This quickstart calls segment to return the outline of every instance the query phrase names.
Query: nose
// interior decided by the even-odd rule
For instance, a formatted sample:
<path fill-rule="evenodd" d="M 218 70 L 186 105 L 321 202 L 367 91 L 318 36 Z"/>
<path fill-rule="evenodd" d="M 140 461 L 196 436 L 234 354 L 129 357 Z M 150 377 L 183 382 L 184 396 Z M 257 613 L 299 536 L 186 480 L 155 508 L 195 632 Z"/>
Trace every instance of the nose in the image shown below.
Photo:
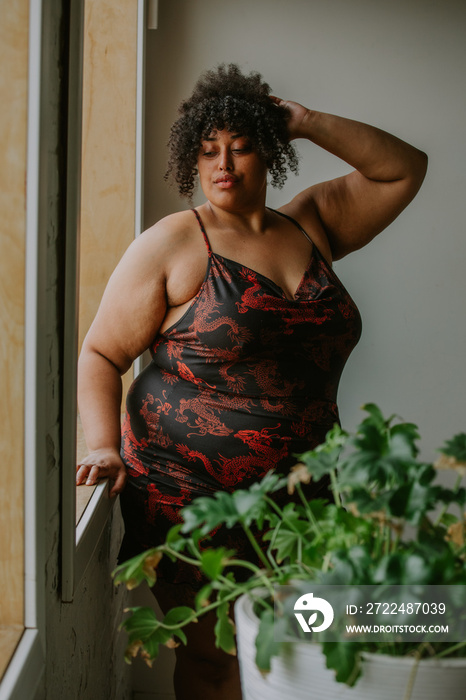
<path fill-rule="evenodd" d="M 221 151 L 219 165 L 220 170 L 225 171 L 232 170 L 232 159 L 231 154 L 229 150 L 225 148 L 225 149 Z"/>

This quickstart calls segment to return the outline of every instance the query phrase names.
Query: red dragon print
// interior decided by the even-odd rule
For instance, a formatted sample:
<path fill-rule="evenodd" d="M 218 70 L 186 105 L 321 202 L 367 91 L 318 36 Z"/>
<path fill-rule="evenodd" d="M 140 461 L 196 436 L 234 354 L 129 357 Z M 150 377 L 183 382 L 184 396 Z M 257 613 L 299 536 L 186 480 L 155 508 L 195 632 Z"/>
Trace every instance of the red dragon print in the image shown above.
<path fill-rule="evenodd" d="M 271 360 L 263 360 L 252 367 L 250 371 L 261 390 L 261 405 L 268 410 L 272 412 L 279 412 L 283 415 L 288 415 L 293 409 L 293 402 L 285 398 L 293 395 L 293 391 L 297 388 L 302 388 L 304 382 L 300 381 L 290 382 L 282 378 L 278 370 L 278 362 Z M 273 403 L 269 402 L 271 398 L 280 398 L 281 402 Z"/>
<path fill-rule="evenodd" d="M 239 325 L 234 319 L 229 316 L 221 316 L 212 320 L 213 313 L 218 313 L 217 308 L 221 306 L 215 299 L 215 295 L 211 283 L 206 285 L 205 294 L 198 301 L 196 319 L 195 325 L 191 326 L 190 330 L 198 334 L 215 331 L 220 327 L 224 325 L 230 326 L 227 333 L 231 340 L 236 341 L 241 343 L 250 340 L 252 336 L 251 331 L 247 328 Z"/>
<path fill-rule="evenodd" d="M 273 439 L 281 436 L 277 435 L 270 435 L 269 431 L 280 427 L 272 428 L 264 428 L 260 430 L 240 430 L 233 436 L 249 446 L 255 453 L 244 456 L 229 458 L 220 455 L 220 463 L 222 470 L 222 482 L 228 487 L 233 487 L 246 477 L 252 475 L 258 479 L 265 475 L 273 466 L 288 456 L 288 440 L 282 440 L 280 448 L 272 446 Z"/>
<path fill-rule="evenodd" d="M 172 444 L 170 437 L 164 433 L 159 425 L 160 416 L 162 413 L 167 415 L 172 407 L 166 400 L 163 402 L 159 399 L 154 400 L 154 398 L 151 394 L 147 394 L 140 410 L 140 414 L 144 419 L 148 433 L 148 437 L 137 440 L 131 430 L 129 414 L 126 412 L 122 427 L 123 446 L 129 463 L 129 468 L 132 476 L 137 476 L 141 474 L 147 475 L 149 470 L 136 455 L 139 450 L 142 451 L 147 448 L 148 444 L 155 443 L 165 448 Z M 148 405 L 158 404 L 156 411 L 149 411 Z M 165 390 L 163 393 L 165 399 Z"/>

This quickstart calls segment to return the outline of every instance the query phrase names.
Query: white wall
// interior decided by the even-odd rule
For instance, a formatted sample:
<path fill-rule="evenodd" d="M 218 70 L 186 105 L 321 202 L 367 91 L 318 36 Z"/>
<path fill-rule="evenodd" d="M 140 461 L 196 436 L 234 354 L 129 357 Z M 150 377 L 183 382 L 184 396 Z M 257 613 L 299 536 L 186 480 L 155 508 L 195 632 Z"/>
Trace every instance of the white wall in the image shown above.
<path fill-rule="evenodd" d="M 429 172 L 420 194 L 403 214 L 370 246 L 336 264 L 336 270 L 361 308 L 364 325 L 363 337 L 346 368 L 340 388 L 341 422 L 350 429 L 363 417 L 359 407 L 366 401 L 376 401 L 386 413 L 396 412 L 420 425 L 423 451 L 428 458 L 443 440 L 464 427 L 465 387 L 463 364 L 466 353 L 465 292 L 466 238 L 463 231 L 466 214 L 466 143 L 465 36 L 466 4 L 461 0 L 242 0 L 224 4 L 215 0 L 159 0 L 159 28 L 149 32 L 147 61 L 146 184 L 146 227 L 167 213 L 187 206 L 163 182 L 169 126 L 176 116 L 176 104 L 189 93 L 200 72 L 221 62 L 237 61 L 245 70 L 259 70 L 277 94 L 314 108 L 366 121 L 397 134 L 430 154 Z M 300 178 L 291 175 L 284 191 L 270 191 L 269 205 L 278 206 L 307 185 L 347 172 L 347 167 L 336 159 L 303 141 Z"/>

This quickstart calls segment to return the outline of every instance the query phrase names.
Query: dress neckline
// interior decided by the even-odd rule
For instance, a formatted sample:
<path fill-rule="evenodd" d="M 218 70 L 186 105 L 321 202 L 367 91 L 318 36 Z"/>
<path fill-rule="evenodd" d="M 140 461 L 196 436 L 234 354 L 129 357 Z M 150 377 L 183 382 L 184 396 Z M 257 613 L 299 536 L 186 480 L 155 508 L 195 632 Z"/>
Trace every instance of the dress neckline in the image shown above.
<path fill-rule="evenodd" d="M 197 219 L 207 247 L 209 257 L 217 259 L 224 263 L 227 268 L 229 264 L 249 272 L 265 281 L 277 291 L 282 298 L 290 302 L 294 302 L 298 300 L 301 289 L 307 276 L 316 251 L 316 247 L 312 240 L 298 222 L 291 217 L 277 210 L 267 207 L 269 210 L 274 212 L 287 219 L 297 227 L 300 232 L 304 235 L 311 245 L 311 250 L 308 262 L 295 291 L 292 298 L 289 298 L 281 286 L 269 277 L 245 264 L 214 252 L 207 234 L 201 217 L 198 211 L 193 208 L 192 210 Z"/>
<path fill-rule="evenodd" d="M 308 274 L 313 258 L 312 252 L 307 266 L 303 273 L 303 274 L 294 293 L 293 298 L 289 298 L 281 286 L 269 277 L 250 267 L 239 262 L 216 253 L 212 252 L 211 257 L 221 261 L 227 269 L 231 265 L 237 268 L 250 273 L 256 277 L 264 280 L 267 284 L 275 289 L 284 300 L 291 302 L 297 301 L 302 287 Z"/>

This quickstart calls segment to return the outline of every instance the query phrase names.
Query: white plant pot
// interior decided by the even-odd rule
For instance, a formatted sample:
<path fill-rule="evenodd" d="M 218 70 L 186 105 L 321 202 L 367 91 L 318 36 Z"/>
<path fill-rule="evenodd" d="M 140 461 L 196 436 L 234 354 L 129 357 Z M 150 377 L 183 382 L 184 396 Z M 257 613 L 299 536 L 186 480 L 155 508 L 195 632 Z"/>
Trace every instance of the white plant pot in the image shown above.
<path fill-rule="evenodd" d="M 353 688 L 336 682 L 334 671 L 327 669 L 320 645 L 296 642 L 285 645 L 284 652 L 278 657 L 273 657 L 271 672 L 265 676 L 260 673 L 255 663 L 256 648 L 255 643 L 258 627 L 258 619 L 254 613 L 252 600 L 244 594 L 235 604 L 235 616 L 237 631 L 238 656 L 240 666 L 243 700 L 283 700 L 288 697 L 294 700 L 404 700 L 415 660 L 411 658 L 371 654 L 364 655 L 362 676 Z M 421 660 L 418 666 L 410 700 L 466 700 L 466 659 Z"/>

